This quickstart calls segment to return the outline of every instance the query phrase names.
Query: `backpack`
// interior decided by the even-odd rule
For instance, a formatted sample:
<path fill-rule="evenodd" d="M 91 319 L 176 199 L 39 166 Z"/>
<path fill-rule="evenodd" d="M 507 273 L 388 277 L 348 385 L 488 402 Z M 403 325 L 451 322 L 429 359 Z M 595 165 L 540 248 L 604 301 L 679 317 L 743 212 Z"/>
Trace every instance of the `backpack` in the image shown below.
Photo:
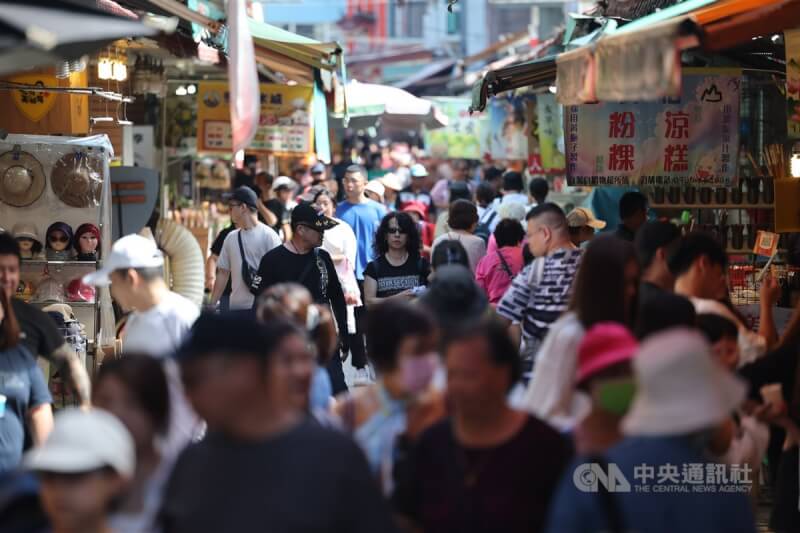
<path fill-rule="evenodd" d="M 488 242 L 492 233 L 492 224 L 498 215 L 497 211 L 493 207 L 489 207 L 484 213 L 479 222 L 474 232 L 474 234 L 484 240 L 488 245 Z"/>

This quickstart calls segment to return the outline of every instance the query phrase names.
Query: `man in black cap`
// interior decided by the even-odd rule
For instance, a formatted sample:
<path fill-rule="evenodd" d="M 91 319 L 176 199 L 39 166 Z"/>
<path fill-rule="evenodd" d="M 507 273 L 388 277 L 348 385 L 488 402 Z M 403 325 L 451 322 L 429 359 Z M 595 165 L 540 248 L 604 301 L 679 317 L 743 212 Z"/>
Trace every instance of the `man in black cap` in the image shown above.
<path fill-rule="evenodd" d="M 279 283 L 294 282 L 302 285 L 308 289 L 315 302 L 330 305 L 340 332 L 346 332 L 347 316 L 344 294 L 330 256 L 327 251 L 320 248 L 325 230 L 336 226 L 338 222 L 319 213 L 314 205 L 307 202 L 301 202 L 292 211 L 291 220 L 292 238 L 263 256 L 251 286 L 252 293 L 258 296 L 266 289 Z M 328 366 L 335 394 L 346 390 L 340 357 L 333 357 Z M 346 341 L 347 335 L 343 334 L 339 336 L 343 344 L 342 349 L 347 353 Z"/>
<path fill-rule="evenodd" d="M 275 231 L 258 220 L 257 197 L 253 189 L 244 186 L 236 189 L 226 197 L 230 210 L 231 219 L 238 229 L 234 230 L 225 238 L 217 265 L 217 274 L 211 297 L 211 306 L 217 305 L 230 278 L 231 281 L 231 294 L 229 304 L 231 309 L 251 309 L 254 300 L 250 287 L 256 267 L 267 252 L 280 245 L 281 240 Z"/>
<path fill-rule="evenodd" d="M 164 492 L 159 528 L 166 533 L 289 531 L 348 533 L 394 532 L 390 511 L 370 473 L 364 455 L 350 438 L 311 420 L 298 408 L 293 398 L 296 394 L 292 370 L 298 359 L 310 359 L 303 331 L 281 320 L 259 325 L 252 317 L 236 314 L 201 315 L 176 355 L 187 396 L 195 409 L 209 423 L 206 438 L 186 448 L 176 462 Z"/>

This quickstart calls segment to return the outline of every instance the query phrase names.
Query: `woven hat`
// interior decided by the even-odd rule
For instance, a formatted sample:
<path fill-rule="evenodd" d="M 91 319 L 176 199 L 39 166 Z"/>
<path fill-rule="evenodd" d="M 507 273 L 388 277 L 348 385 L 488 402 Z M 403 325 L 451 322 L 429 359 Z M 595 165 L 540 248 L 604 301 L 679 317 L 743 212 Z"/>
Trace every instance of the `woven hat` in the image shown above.
<path fill-rule="evenodd" d="M 38 234 L 36 227 L 30 223 L 18 223 L 13 226 L 12 233 L 14 238 L 28 238 L 40 243 L 41 245 L 41 239 Z"/>
<path fill-rule="evenodd" d="M 54 165 L 51 175 L 51 187 L 62 202 L 71 207 L 82 208 L 99 205 L 99 201 L 102 188 L 102 169 L 101 162 L 84 152 L 74 152 L 63 156 Z"/>
<path fill-rule="evenodd" d="M 3 153 L 0 157 L 0 200 L 9 205 L 16 207 L 23 207 L 33 204 L 43 193 L 45 186 L 45 174 L 42 165 L 32 154 L 20 150 L 18 146 L 14 150 Z"/>
<path fill-rule="evenodd" d="M 579 227 L 588 226 L 595 229 L 601 230 L 606 227 L 606 222 L 598 219 L 594 215 L 591 210 L 581 207 L 576 207 L 567 215 L 568 227 Z"/>

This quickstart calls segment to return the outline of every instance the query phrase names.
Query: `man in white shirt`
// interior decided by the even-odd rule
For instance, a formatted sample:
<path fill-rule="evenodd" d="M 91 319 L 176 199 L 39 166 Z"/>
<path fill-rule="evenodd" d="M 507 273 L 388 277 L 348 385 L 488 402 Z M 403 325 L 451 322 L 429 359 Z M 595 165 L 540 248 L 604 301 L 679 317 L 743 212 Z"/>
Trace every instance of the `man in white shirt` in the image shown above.
<path fill-rule="evenodd" d="M 231 218 L 239 229 L 233 231 L 226 238 L 217 265 L 217 275 L 211 298 L 211 305 L 215 306 L 219 301 L 229 279 L 231 280 L 230 310 L 252 309 L 254 297 L 250 289 L 251 282 L 264 255 L 281 244 L 280 238 L 275 231 L 258 220 L 257 197 L 253 190 L 244 186 L 236 189 L 228 196 Z"/>
<path fill-rule="evenodd" d="M 84 283 L 100 287 L 111 285 L 112 298 L 125 310 L 131 310 L 122 338 L 123 352 L 148 355 L 164 360 L 170 389 L 171 414 L 165 454 L 170 455 L 175 454 L 202 432 L 202 425 L 184 397 L 177 368 L 171 357 L 199 315 L 199 307 L 184 297 L 170 290 L 163 276 L 164 258 L 154 241 L 138 235 L 127 235 L 115 242 L 102 268 L 84 277 Z"/>
<path fill-rule="evenodd" d="M 763 279 L 760 290 L 760 310 L 759 331 L 755 332 L 750 329 L 722 302 L 727 296 L 727 255 L 717 241 L 709 235 L 701 232 L 692 232 L 683 239 L 669 261 L 670 270 L 675 277 L 675 293 L 689 298 L 694 306 L 697 314 L 714 314 L 722 316 L 736 324 L 739 331 L 740 366 L 753 361 L 764 355 L 770 346 L 775 344 L 777 340 L 773 316 L 773 308 L 780 294 L 780 287 L 770 275 Z"/>
<path fill-rule="evenodd" d="M 486 211 L 483 216 L 481 222 L 487 223 L 492 233 L 503 217 L 491 214 L 494 213 L 499 214 L 501 206 L 506 204 L 515 203 L 522 205 L 524 209 L 528 204 L 528 196 L 522 193 L 524 187 L 522 175 L 518 172 L 514 171 L 508 171 L 503 176 L 502 196 L 496 199 Z"/>

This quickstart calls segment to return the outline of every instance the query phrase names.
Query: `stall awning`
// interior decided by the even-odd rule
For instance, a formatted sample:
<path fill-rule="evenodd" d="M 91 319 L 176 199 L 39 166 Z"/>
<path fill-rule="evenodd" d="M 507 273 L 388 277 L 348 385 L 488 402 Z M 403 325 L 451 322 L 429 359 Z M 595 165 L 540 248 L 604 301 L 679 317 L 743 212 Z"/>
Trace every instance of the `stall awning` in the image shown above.
<path fill-rule="evenodd" d="M 473 86 L 472 95 L 471 111 L 484 111 L 489 97 L 498 93 L 523 87 L 531 87 L 535 88 L 551 86 L 555 81 L 556 75 L 556 56 L 554 55 L 514 65 L 488 72 L 484 78 L 480 80 Z"/>
<path fill-rule="evenodd" d="M 800 25 L 800 2 L 796 0 L 727 0 L 691 14 L 691 18 L 703 28 L 702 43 L 705 50 L 718 51 L 728 49 L 747 42 L 755 36 L 773 34 Z"/>
<path fill-rule="evenodd" d="M 326 70 L 333 70 L 339 65 L 342 49 L 337 43 L 324 43 L 289 32 L 278 27 L 250 19 L 249 26 L 256 46 L 266 51 L 275 53 L 311 67 Z"/>

